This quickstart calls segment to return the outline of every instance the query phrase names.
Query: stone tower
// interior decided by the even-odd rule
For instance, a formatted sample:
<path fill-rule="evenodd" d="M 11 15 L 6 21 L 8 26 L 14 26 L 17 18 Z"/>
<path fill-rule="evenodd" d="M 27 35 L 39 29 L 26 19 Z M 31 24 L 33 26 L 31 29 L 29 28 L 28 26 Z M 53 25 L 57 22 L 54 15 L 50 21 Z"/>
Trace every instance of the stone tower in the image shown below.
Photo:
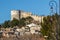
<path fill-rule="evenodd" d="M 19 13 L 21 13 L 17 10 L 12 10 L 11 13 L 11 20 L 15 19 L 14 18 L 18 20 L 19 20 Z"/>

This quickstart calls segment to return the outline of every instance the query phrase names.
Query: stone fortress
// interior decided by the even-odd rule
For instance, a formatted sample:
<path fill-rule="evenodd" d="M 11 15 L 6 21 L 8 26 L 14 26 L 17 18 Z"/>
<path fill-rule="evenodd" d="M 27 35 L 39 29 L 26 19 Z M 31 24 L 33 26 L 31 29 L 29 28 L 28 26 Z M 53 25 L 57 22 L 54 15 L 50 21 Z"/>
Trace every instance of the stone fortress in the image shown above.
<path fill-rule="evenodd" d="M 31 16 L 34 20 L 33 20 L 34 22 L 30 23 L 30 24 L 26 24 L 26 26 L 23 26 L 20 29 L 19 26 L 15 26 L 13 28 L 1 28 L 1 30 L 0 30 L 0 34 L 2 38 L 2 40 L 4 40 L 5 37 L 5 40 L 7 39 L 8 40 L 10 39 L 10 40 L 14 40 L 15 39 L 15 40 L 18 40 L 19 39 L 19 40 L 23 40 L 24 39 L 24 40 L 29 40 L 29 39 L 32 40 L 32 38 L 35 40 L 34 38 L 37 38 L 37 39 L 40 38 L 41 40 L 40 35 L 41 35 L 41 28 L 43 28 L 41 27 L 41 24 L 36 24 L 37 22 L 40 22 L 43 21 L 43 18 L 44 16 L 37 16 L 32 14 L 33 13 L 22 11 L 21 10 L 13 10 L 11 11 L 11 22 L 14 18 L 18 20 L 20 20 L 21 18 L 25 18 L 29 16 Z M 35 24 L 35 21 L 37 21 Z M 36 37 L 34 37 L 36 35 Z M 37 35 L 39 35 L 37 36 Z M 27 38 L 29 38 L 27 39 Z M 33 35 L 34 35 L 34 36 Z M 39 37 L 38 36 L 39 36 Z M 42 37 L 43 38 L 43 37 Z M 0 40 L 1 40 L 1 39 Z"/>
<path fill-rule="evenodd" d="M 31 16 L 35 21 L 39 21 L 39 22 L 43 21 L 43 17 L 45 16 L 40 16 L 34 15 L 30 12 L 27 12 L 19 10 L 12 10 L 11 13 L 11 20 L 15 19 L 14 18 L 19 20 L 21 18 L 25 18 L 29 16 Z"/>

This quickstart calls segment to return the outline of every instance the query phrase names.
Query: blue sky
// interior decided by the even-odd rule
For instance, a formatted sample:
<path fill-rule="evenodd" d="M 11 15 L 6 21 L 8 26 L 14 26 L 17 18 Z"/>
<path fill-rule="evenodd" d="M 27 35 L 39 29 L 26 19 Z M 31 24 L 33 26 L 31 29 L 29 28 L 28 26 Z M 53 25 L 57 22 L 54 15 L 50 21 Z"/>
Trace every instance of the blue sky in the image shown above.
<path fill-rule="evenodd" d="M 22 10 L 28 12 L 32 12 L 33 14 L 40 15 L 49 15 L 50 11 L 49 6 L 49 1 L 51 0 L 0 0 L 0 23 L 2 23 L 7 20 L 10 20 L 11 16 L 10 12 L 11 14 L 11 10 Z M 55 1 L 59 2 L 57 0 Z"/>

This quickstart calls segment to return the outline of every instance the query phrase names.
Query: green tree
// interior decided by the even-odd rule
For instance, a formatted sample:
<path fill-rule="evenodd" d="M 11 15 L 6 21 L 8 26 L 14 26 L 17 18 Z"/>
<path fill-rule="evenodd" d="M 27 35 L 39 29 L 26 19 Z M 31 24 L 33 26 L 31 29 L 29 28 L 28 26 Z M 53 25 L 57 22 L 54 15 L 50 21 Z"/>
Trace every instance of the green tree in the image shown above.
<path fill-rule="evenodd" d="M 13 19 L 10 23 L 11 27 L 18 26 L 19 24 L 19 20 L 15 19 Z"/>
<path fill-rule="evenodd" d="M 26 19 L 25 18 L 21 18 L 19 22 L 20 29 L 23 25 L 24 26 L 27 24 L 25 23 Z"/>
<path fill-rule="evenodd" d="M 56 36 L 57 40 L 60 40 L 60 15 L 56 14 L 55 13 L 56 21 L 56 31 L 57 35 Z"/>
<path fill-rule="evenodd" d="M 9 27 L 7 28 L 17 26 L 21 27 L 26 25 L 27 24 L 32 22 L 33 18 L 29 16 L 30 17 L 22 18 L 19 20 L 18 20 L 14 18 L 14 19 L 10 21 L 11 20 L 6 21 L 1 25 L 5 28 Z M 28 22 L 27 23 L 27 21 L 28 21 Z"/>
<path fill-rule="evenodd" d="M 10 27 L 9 22 L 11 21 L 7 20 L 9 21 L 6 21 L 1 25 L 5 28 L 9 28 Z"/>
<path fill-rule="evenodd" d="M 33 19 L 34 20 L 31 16 L 27 16 L 29 17 L 26 17 L 26 24 L 32 23 Z"/>
<path fill-rule="evenodd" d="M 55 40 L 56 39 L 55 35 L 56 37 L 56 15 L 51 15 L 53 16 L 48 16 L 43 18 L 43 23 L 41 24 L 42 26 L 41 33 L 42 31 L 43 36 L 48 36 L 48 40 L 53 39 L 51 40 Z"/>

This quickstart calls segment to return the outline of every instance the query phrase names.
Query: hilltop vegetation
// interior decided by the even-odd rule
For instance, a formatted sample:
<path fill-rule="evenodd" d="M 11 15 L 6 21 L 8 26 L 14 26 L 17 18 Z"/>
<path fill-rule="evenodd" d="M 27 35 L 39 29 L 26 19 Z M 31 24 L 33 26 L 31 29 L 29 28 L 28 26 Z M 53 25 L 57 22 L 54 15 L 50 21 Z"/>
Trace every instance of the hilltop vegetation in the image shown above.
<path fill-rule="evenodd" d="M 4 22 L 2 25 L 3 28 L 7 28 L 11 27 L 18 26 L 21 28 L 21 27 L 26 25 L 27 24 L 31 23 L 33 20 L 33 18 L 29 16 L 30 17 L 22 18 L 19 20 L 15 19 L 15 18 L 11 21 L 9 20 Z"/>

